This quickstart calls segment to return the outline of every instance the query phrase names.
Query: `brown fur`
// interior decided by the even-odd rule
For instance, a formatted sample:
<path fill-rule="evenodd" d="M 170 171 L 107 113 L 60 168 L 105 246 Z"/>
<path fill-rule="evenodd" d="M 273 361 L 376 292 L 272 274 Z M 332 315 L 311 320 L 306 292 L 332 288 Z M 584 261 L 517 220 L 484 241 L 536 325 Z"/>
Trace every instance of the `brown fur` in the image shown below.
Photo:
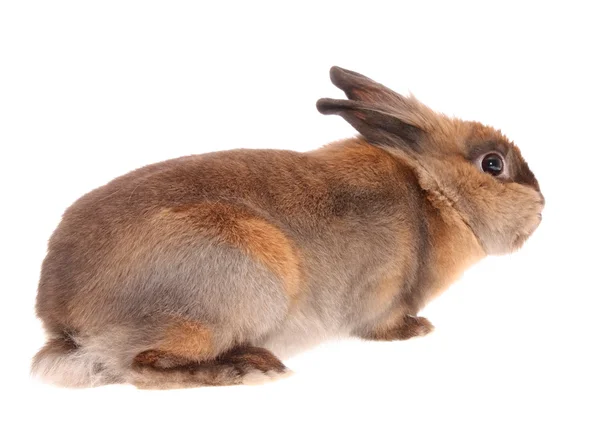
<path fill-rule="evenodd" d="M 230 361 L 238 367 L 243 370 L 255 369 L 263 373 L 273 371 L 280 373 L 283 373 L 286 369 L 285 365 L 275 356 L 267 350 L 261 348 L 251 347 L 240 347 L 229 352 L 219 359 L 222 361 L 225 360 Z"/>
<path fill-rule="evenodd" d="M 135 357 L 133 367 L 132 383 L 139 388 L 146 389 L 167 389 L 206 386 L 238 385 L 244 383 L 244 378 L 253 373 L 263 376 L 267 380 L 272 379 L 279 375 L 284 375 L 288 371 L 286 366 L 268 350 L 254 347 L 239 347 L 220 355 L 214 359 L 200 362 L 189 362 L 189 360 L 179 359 L 171 354 L 154 351 L 147 351 Z"/>
<path fill-rule="evenodd" d="M 293 298 L 297 296 L 300 282 L 300 270 L 298 255 L 294 250 L 291 240 L 280 230 L 272 224 L 242 208 L 227 204 L 215 202 L 210 202 L 197 205 L 182 206 L 171 209 L 174 218 L 181 218 L 200 233 L 207 235 L 217 242 L 224 242 L 240 249 L 255 258 L 283 280 L 287 294 Z"/>
<path fill-rule="evenodd" d="M 377 188 L 381 186 L 382 180 L 389 176 L 393 176 L 397 168 L 397 161 L 388 153 L 374 146 L 366 146 L 367 142 L 359 138 L 351 141 L 346 140 L 335 143 L 312 152 L 312 154 L 318 156 L 327 167 L 327 169 L 336 171 L 340 177 L 339 181 L 357 188 Z"/>
<path fill-rule="evenodd" d="M 38 364 L 43 358 L 58 354 L 74 352 L 77 348 L 77 346 L 73 340 L 67 337 L 63 338 L 58 338 L 49 340 L 38 352 L 34 358 L 33 363 L 34 366 Z"/>
<path fill-rule="evenodd" d="M 414 337 L 425 336 L 434 330 L 434 326 L 426 318 L 407 315 L 402 308 L 394 311 L 384 320 L 372 327 L 358 334 L 361 338 L 372 340 L 381 340 L 385 341 L 400 340 L 406 340 Z"/>
<path fill-rule="evenodd" d="M 190 321 L 180 321 L 169 326 L 157 346 L 157 350 L 190 360 L 199 360 L 208 358 L 212 355 L 214 355 L 213 350 L 212 339 L 210 330 L 206 326 Z"/>
<path fill-rule="evenodd" d="M 51 339 L 35 358 L 32 370 L 53 383 L 69 386 L 88 386 L 126 381 L 142 388 L 166 388 L 247 383 L 280 377 L 288 371 L 279 359 L 332 337 L 351 335 L 380 340 L 405 339 L 428 333 L 434 328 L 427 319 L 416 316 L 421 308 L 451 285 L 466 269 L 488 254 L 505 254 L 519 248 L 539 224 L 544 203 L 537 181 L 514 144 L 493 128 L 437 114 L 413 97 L 405 97 L 355 72 L 332 67 L 331 80 L 347 94 L 348 100 L 321 99 L 316 106 L 325 114 L 340 114 L 360 132 L 360 137 L 340 141 L 306 153 L 272 150 L 237 150 L 185 157 L 147 166 L 120 177 L 82 197 L 68 209 L 50 241 L 42 268 L 36 308 Z M 479 161 L 491 151 L 502 155 L 507 169 L 497 177 L 484 172 Z"/>

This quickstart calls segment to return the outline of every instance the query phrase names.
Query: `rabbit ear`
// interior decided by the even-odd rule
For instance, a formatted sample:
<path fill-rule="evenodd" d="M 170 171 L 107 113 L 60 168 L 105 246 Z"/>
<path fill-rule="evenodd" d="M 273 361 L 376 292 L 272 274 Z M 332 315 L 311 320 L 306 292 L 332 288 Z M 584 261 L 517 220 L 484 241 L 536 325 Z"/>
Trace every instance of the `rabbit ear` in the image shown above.
<path fill-rule="evenodd" d="M 405 98 L 388 88 L 359 73 L 335 66 L 330 69 L 330 79 L 334 85 L 344 91 L 346 95 L 349 99 L 359 101 L 381 105 L 386 105 L 393 106 L 399 103 L 403 103 Z"/>
<path fill-rule="evenodd" d="M 330 77 L 333 84 L 345 92 L 346 96 L 351 100 L 372 104 L 384 109 L 413 125 L 425 129 L 428 124 L 428 118 L 431 113 L 431 111 L 412 96 L 407 98 L 397 93 L 383 85 L 374 81 L 367 77 L 358 73 L 335 66 L 330 69 Z"/>
<path fill-rule="evenodd" d="M 342 100 L 322 99 L 317 102 L 317 109 L 324 114 L 339 114 L 368 139 L 375 142 L 390 144 L 399 144 L 399 140 L 409 144 L 414 148 L 423 134 L 434 129 L 437 117 L 435 113 L 412 96 L 405 97 L 378 83 L 358 73 L 335 66 L 330 69 L 331 80 L 338 88 L 342 89 L 350 100 L 346 101 Z"/>
<path fill-rule="evenodd" d="M 418 148 L 421 136 L 424 132 L 418 127 L 407 122 L 393 114 L 372 105 L 356 101 L 348 100 L 340 100 L 325 98 L 317 100 L 317 110 L 323 114 L 336 114 L 340 115 L 368 140 L 377 143 L 389 145 L 397 145 L 401 143 L 405 143 L 415 150 Z"/>

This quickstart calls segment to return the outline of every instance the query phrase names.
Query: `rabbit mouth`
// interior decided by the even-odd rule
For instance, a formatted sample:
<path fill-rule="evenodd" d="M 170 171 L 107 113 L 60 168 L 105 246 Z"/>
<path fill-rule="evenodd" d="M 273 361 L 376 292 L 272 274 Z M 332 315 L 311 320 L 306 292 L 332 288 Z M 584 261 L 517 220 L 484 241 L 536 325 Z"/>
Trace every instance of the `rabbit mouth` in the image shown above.
<path fill-rule="evenodd" d="M 516 249 L 514 250 L 521 248 L 530 235 L 528 234 L 518 234 L 513 242 L 513 249 Z"/>
<path fill-rule="evenodd" d="M 539 214 L 538 212 L 536 221 L 533 225 L 531 229 L 524 233 L 518 233 L 515 238 L 513 242 L 513 247 L 514 249 L 518 249 L 522 247 L 525 242 L 533 233 L 538 227 L 542 220 L 542 216 L 540 212 Z"/>

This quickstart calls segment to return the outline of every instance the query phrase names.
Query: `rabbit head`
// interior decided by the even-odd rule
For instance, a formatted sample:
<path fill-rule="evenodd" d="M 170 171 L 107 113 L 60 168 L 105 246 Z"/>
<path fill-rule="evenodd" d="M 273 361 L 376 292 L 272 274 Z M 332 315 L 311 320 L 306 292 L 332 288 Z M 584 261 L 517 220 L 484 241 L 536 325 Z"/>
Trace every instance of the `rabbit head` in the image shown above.
<path fill-rule="evenodd" d="M 452 118 L 435 112 L 412 96 L 405 97 L 360 74 L 334 66 L 330 73 L 332 82 L 346 93 L 348 100 L 320 99 L 316 105 L 322 114 L 339 114 L 372 144 L 382 146 L 402 158 L 412 167 L 428 197 L 436 207 L 449 207 L 472 231 L 487 254 L 504 254 L 518 249 L 539 225 L 544 202 L 538 183 L 517 147 L 499 131 L 479 123 Z"/>

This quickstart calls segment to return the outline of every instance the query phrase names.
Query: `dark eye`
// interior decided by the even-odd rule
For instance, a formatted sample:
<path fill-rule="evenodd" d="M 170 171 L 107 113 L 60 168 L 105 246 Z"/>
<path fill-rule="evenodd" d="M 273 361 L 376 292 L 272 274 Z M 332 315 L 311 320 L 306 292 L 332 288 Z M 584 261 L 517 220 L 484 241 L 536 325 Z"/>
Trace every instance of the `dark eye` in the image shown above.
<path fill-rule="evenodd" d="M 490 153 L 485 155 L 481 161 L 481 169 L 485 172 L 490 174 L 493 176 L 497 176 L 503 173 L 504 169 L 504 161 L 502 156 L 496 153 Z"/>

